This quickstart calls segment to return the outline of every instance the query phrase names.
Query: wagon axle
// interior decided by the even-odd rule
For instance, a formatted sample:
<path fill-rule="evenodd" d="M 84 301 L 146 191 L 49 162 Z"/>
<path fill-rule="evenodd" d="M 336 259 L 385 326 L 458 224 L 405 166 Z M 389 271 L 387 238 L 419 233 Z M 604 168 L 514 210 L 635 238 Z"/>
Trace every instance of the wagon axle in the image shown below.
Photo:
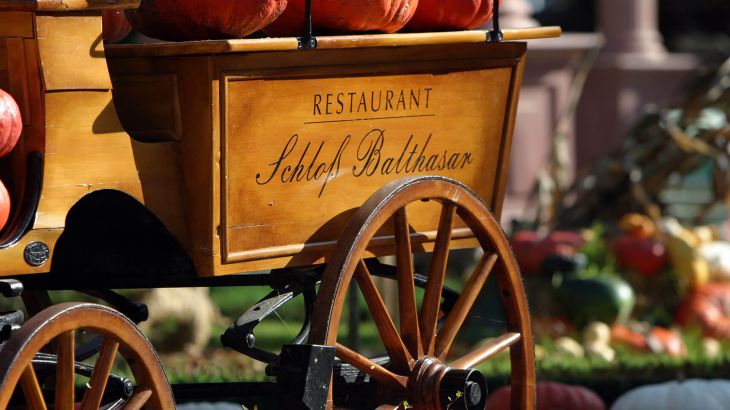
<path fill-rule="evenodd" d="M 488 391 L 485 379 L 479 370 L 469 369 L 454 369 L 449 367 L 436 358 L 427 357 L 418 361 L 408 382 L 409 396 L 416 398 L 415 404 L 416 408 L 429 405 L 429 403 L 440 402 L 443 408 L 454 409 L 483 409 L 485 405 Z"/>

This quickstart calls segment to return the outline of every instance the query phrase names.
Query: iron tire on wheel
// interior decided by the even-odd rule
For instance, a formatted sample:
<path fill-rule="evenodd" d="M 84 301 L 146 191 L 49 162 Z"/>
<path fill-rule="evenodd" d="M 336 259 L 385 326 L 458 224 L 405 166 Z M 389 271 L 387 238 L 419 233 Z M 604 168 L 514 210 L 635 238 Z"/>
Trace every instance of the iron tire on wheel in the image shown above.
<path fill-rule="evenodd" d="M 463 392 L 469 391 L 472 383 L 481 384 L 482 389 L 476 389 L 474 402 L 466 403 L 466 408 L 482 408 L 486 397 L 482 375 L 473 367 L 508 348 L 511 363 L 512 409 L 533 409 L 535 405 L 535 381 L 533 344 L 526 298 L 517 265 L 501 228 L 484 203 L 469 189 L 460 183 L 444 177 L 412 177 L 391 182 L 372 195 L 354 215 L 345 229 L 326 268 L 314 308 L 309 343 L 336 347 L 336 356 L 344 363 L 369 376 L 392 397 L 378 403 L 380 409 L 402 409 L 407 404 L 420 410 L 437 410 L 446 408 L 443 395 L 444 386 L 464 386 Z M 495 274 L 506 315 L 507 331 L 490 342 L 455 360 L 447 362 L 447 356 L 454 339 L 491 271 Z M 438 325 L 441 295 L 455 215 L 459 217 L 472 232 L 484 251 L 484 255 L 449 314 Z M 337 336 L 346 294 L 354 277 L 361 290 L 388 356 L 388 361 L 370 359 L 337 342 Z M 441 203 L 441 211 L 427 283 L 419 313 L 415 294 L 412 249 L 406 205 L 425 200 Z M 400 329 L 396 328 L 364 261 L 366 250 L 379 229 L 388 223 L 393 223 L 396 250 Z"/>

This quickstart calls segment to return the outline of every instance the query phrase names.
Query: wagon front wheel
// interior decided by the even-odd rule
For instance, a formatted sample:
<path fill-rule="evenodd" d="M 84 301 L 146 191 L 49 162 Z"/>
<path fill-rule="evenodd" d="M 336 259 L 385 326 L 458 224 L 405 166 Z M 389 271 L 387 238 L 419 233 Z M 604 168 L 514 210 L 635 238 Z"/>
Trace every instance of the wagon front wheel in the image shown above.
<path fill-rule="evenodd" d="M 391 409 L 411 408 L 432 410 L 452 408 L 484 409 L 487 396 L 487 388 L 483 376 L 475 367 L 500 352 L 509 349 L 511 369 L 512 408 L 534 409 L 535 393 L 534 355 L 526 298 L 517 266 L 502 230 L 483 202 L 468 188 L 455 181 L 440 177 L 417 177 L 398 180 L 386 185 L 369 198 L 355 214 L 341 237 L 324 274 L 313 315 L 310 343 L 336 346 L 336 355 L 342 365 L 358 371 L 356 378 L 374 380 L 375 390 L 369 390 L 363 395 L 377 403 L 343 404 L 347 407 Z M 506 331 L 481 346 L 454 355 L 452 348 L 456 338 L 484 285 L 489 275 L 495 276 L 506 318 Z M 387 356 L 370 358 L 337 342 L 337 336 L 346 294 L 353 276 L 363 295 Z M 469 277 L 460 296 L 446 316 L 440 304 L 448 256 L 457 217 L 470 229 L 485 253 Z M 426 287 L 421 297 L 417 297 L 414 284 L 413 249 L 418 248 L 412 242 L 424 236 L 410 233 L 407 206 L 426 201 L 440 205 L 440 211 Z M 398 314 L 390 314 L 363 258 L 369 255 L 366 250 L 378 242 L 383 243 L 384 232 L 393 232 L 397 268 Z M 344 395 L 335 390 L 335 407 L 343 405 L 336 400 Z"/>
<path fill-rule="evenodd" d="M 46 409 L 89 409 L 112 408 L 165 410 L 175 408 L 171 390 L 156 354 L 148 341 L 131 321 L 119 312 L 104 306 L 87 303 L 65 303 L 52 306 L 31 317 L 6 343 L 0 351 L 0 409 L 11 408 Z M 85 338 L 98 336 L 103 338 L 102 346 L 93 363 L 76 361 L 74 346 Z M 119 371 L 123 376 L 118 376 L 112 373 Z"/>

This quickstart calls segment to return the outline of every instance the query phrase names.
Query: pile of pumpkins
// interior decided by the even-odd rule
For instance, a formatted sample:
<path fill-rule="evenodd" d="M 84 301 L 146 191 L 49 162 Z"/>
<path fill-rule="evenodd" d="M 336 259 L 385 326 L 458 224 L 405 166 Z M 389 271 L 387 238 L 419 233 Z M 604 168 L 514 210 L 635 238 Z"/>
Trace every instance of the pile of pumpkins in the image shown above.
<path fill-rule="evenodd" d="M 305 17 L 305 0 L 142 0 L 138 9 L 126 11 L 126 17 L 133 27 L 143 34 L 160 40 L 179 41 L 230 38 L 241 38 L 260 31 L 272 37 L 297 36 L 304 34 Z M 395 33 L 402 30 L 414 32 L 472 29 L 484 25 L 492 16 L 494 0 L 395 0 L 383 1 L 361 0 L 312 0 L 312 22 L 314 30 L 321 33 L 343 34 L 363 32 Z M 105 28 L 105 39 L 112 41 L 120 39 L 119 31 L 127 25 L 120 21 L 121 12 L 107 12 L 105 24 L 111 28 Z"/>
<path fill-rule="evenodd" d="M 718 357 L 722 354 L 720 341 L 730 341 L 730 245 L 728 234 L 729 221 L 724 226 L 685 227 L 672 217 L 655 221 L 645 215 L 627 214 L 619 223 L 614 235 L 604 241 L 606 251 L 612 254 L 621 274 L 580 275 L 580 258 L 587 234 L 574 232 L 552 232 L 544 235 L 531 231 L 516 232 L 512 237 L 513 250 L 527 282 L 535 279 L 551 282 L 554 296 L 568 319 L 536 316 L 534 325 L 537 332 L 553 337 L 554 354 L 613 361 L 616 355 L 612 347 L 619 345 L 650 353 L 680 357 L 687 356 L 687 349 L 678 328 L 668 328 L 630 320 L 636 298 L 633 288 L 624 277 L 653 286 L 663 281 L 675 280 L 679 296 L 674 321 L 678 326 L 698 328 L 703 332 L 702 349 L 705 357 Z M 726 408 L 730 402 L 730 381 L 690 379 L 642 386 L 624 393 L 611 406 L 611 410 L 705 409 Z M 591 399 L 591 406 L 586 402 L 560 409 L 601 408 L 599 403 Z M 582 341 L 571 338 L 576 329 L 582 329 Z M 537 345 L 536 356 L 540 356 L 543 348 Z M 574 385 L 584 396 L 586 389 Z M 538 408 L 550 408 L 541 406 L 538 387 Z"/>
<path fill-rule="evenodd" d="M 10 153 L 18 143 L 23 127 L 19 108 L 16 102 L 10 94 L 0 88 L 0 158 Z M 8 191 L 1 178 L 0 181 L 0 233 L 7 223 L 10 215 L 11 201 Z"/>

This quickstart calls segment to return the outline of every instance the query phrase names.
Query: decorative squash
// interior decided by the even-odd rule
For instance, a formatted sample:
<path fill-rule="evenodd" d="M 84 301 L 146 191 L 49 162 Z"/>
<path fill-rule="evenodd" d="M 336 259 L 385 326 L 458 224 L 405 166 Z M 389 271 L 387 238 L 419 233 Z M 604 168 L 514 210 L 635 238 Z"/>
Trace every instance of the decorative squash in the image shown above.
<path fill-rule="evenodd" d="M 375 31 L 387 33 L 392 33 L 402 29 L 411 18 L 418 5 L 419 0 L 350 0 L 346 1 L 338 0 L 312 0 L 312 20 L 313 28 L 343 33 L 352 32 Z M 289 0 L 286 9 L 281 16 L 263 31 L 272 36 L 298 36 L 304 33 L 305 0 Z"/>
<path fill-rule="evenodd" d="M 492 17 L 494 0 L 419 0 L 419 5 L 413 17 L 408 24 L 407 28 L 412 31 L 437 31 L 452 30 L 473 29 L 481 26 L 487 22 Z"/>
<path fill-rule="evenodd" d="M 10 210 L 10 206 L 11 206 L 9 194 L 6 188 L 0 180 L 0 230 L 2 230 L 9 218 Z"/>
<path fill-rule="evenodd" d="M 127 18 L 132 26 L 143 34 L 159 39 L 175 41 L 180 40 L 197 40 L 227 38 L 240 38 L 260 30 L 276 19 L 283 11 L 287 5 L 287 0 L 142 0 L 138 9 L 125 11 Z"/>
<path fill-rule="evenodd" d="M 607 275 L 600 275 L 592 278 L 573 278 L 565 279 L 556 289 L 556 298 L 576 327 L 582 328 L 594 321 L 600 321 L 610 324 L 627 322 L 635 303 L 635 293 L 629 284 L 621 278 Z"/>
<path fill-rule="evenodd" d="M 23 126 L 19 107 L 11 95 L 0 89 L 0 157 L 9 153 L 16 145 L 21 134 Z"/>
<path fill-rule="evenodd" d="M 565 231 L 555 231 L 546 236 L 533 231 L 519 231 L 512 236 L 511 243 L 515 256 L 522 272 L 527 275 L 540 273 L 547 258 L 552 255 L 556 255 L 568 257 L 575 255 L 578 249 L 583 245 L 584 241 L 581 235 L 575 232 Z"/>
<path fill-rule="evenodd" d="M 651 238 L 646 238 L 635 236 L 632 234 L 626 234 L 615 239 L 613 246 L 618 264 L 622 267 L 633 270 L 645 276 L 652 276 L 662 271 L 668 260 L 666 248 L 662 243 L 658 242 Z"/>
<path fill-rule="evenodd" d="M 132 28 L 122 10 L 102 10 L 102 38 L 111 43 L 115 43 L 125 38 L 131 32 Z"/>
<path fill-rule="evenodd" d="M 656 326 L 639 331 L 638 329 L 622 325 L 614 325 L 611 330 L 611 334 L 612 342 L 626 345 L 635 349 L 642 351 L 651 352 L 657 354 L 667 354 L 674 357 L 683 357 L 687 355 L 687 348 L 680 334 L 675 330 L 662 327 Z"/>
<path fill-rule="evenodd" d="M 537 383 L 536 389 L 537 403 L 536 410 L 551 410 L 555 409 L 568 410 L 605 410 L 606 406 L 600 397 L 594 392 L 585 387 L 577 385 L 570 385 L 554 382 L 544 382 L 542 381 Z M 488 400 L 486 408 L 490 410 L 505 410 L 510 409 L 510 394 L 511 388 L 508 386 L 503 386 L 491 393 Z"/>
<path fill-rule="evenodd" d="M 654 222 L 647 216 L 636 213 L 628 213 L 623 216 L 619 222 L 620 228 L 630 235 L 640 238 L 649 238 L 655 235 L 657 230 Z"/>
<path fill-rule="evenodd" d="M 685 326 L 692 324 L 698 324 L 702 329 L 705 336 L 713 337 L 726 340 L 730 339 L 730 314 L 727 308 L 730 304 L 730 284 L 726 283 L 710 283 L 710 284 L 694 289 L 682 302 L 677 310 L 676 319 L 680 325 Z"/>
<path fill-rule="evenodd" d="M 730 402 L 730 381 L 724 380 L 713 380 L 689 379 L 682 382 L 673 381 L 664 383 L 641 386 L 625 393 L 616 400 L 610 410 L 686 410 L 691 409 L 714 410 L 727 409 Z"/>

